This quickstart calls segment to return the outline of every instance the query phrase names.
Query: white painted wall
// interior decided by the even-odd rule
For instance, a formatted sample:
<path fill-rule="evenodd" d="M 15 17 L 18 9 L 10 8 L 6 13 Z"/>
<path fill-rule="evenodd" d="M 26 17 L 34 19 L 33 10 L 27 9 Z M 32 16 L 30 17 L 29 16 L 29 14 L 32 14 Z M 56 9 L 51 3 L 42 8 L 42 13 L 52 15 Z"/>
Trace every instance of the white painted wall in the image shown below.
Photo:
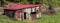
<path fill-rule="evenodd" d="M 36 18 L 40 18 L 41 17 L 41 13 L 40 11 L 37 15 L 36 13 Z M 40 8 L 38 7 L 40 6 L 36 7 L 36 10 Z"/>
<path fill-rule="evenodd" d="M 41 12 L 37 14 L 36 13 L 36 18 L 40 18 L 41 16 Z"/>
<path fill-rule="evenodd" d="M 35 12 L 35 8 L 32 8 L 32 12 Z"/>
<path fill-rule="evenodd" d="M 26 8 L 28 9 L 24 9 L 24 12 L 28 13 L 26 14 L 26 18 L 30 20 L 31 19 L 30 14 L 31 12 L 31 8 Z"/>

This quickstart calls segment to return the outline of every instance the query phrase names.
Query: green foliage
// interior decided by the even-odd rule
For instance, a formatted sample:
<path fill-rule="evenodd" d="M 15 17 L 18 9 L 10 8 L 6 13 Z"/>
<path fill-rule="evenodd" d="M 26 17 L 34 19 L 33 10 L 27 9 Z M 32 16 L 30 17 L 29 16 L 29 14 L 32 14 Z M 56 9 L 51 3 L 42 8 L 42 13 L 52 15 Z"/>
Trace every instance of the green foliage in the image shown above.
<path fill-rule="evenodd" d="M 60 5 L 60 1 L 58 0 L 52 0 L 51 3 L 52 6 L 59 6 Z"/>
<path fill-rule="evenodd" d="M 24 4 L 28 4 L 30 3 L 26 0 L 22 0 L 22 3 Z"/>
<path fill-rule="evenodd" d="M 50 3 L 50 5 L 54 7 L 55 6 L 60 6 L 60 0 L 48 0 L 50 1 L 46 0 L 32 0 L 30 3 L 31 3 L 35 4 L 36 2 L 41 3 L 48 5 L 49 1 Z M 19 3 L 25 4 L 29 4 L 29 2 L 30 1 L 26 0 L 18 0 Z M 9 3 L 5 0 L 2 1 L 6 4 Z"/>

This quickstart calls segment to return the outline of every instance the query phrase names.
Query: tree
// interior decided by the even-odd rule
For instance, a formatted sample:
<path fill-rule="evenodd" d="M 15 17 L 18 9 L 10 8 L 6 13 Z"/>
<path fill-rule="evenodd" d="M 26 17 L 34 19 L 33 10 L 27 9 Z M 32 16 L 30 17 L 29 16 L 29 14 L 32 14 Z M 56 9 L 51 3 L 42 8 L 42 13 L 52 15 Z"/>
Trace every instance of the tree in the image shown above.
<path fill-rule="evenodd" d="M 51 0 L 46 0 L 48 1 L 49 9 L 53 8 L 52 7 L 52 5 L 50 4 L 52 4 Z"/>
<path fill-rule="evenodd" d="M 29 0 L 27 1 L 31 4 L 38 4 L 43 2 L 43 0 Z"/>

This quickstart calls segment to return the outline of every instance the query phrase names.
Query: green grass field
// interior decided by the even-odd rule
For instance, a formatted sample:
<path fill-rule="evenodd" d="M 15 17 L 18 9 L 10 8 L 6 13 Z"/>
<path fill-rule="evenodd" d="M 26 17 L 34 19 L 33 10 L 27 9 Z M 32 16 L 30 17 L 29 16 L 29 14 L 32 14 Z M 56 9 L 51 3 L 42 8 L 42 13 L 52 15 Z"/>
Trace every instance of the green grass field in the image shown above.
<path fill-rule="evenodd" d="M 40 21 L 34 22 L 30 22 L 33 23 L 60 23 L 60 12 L 56 13 L 58 14 L 52 15 L 42 15 L 42 19 L 38 20 Z M 0 15 L 0 23 L 29 23 L 25 21 L 16 21 L 15 19 L 11 19 L 6 16 Z"/>

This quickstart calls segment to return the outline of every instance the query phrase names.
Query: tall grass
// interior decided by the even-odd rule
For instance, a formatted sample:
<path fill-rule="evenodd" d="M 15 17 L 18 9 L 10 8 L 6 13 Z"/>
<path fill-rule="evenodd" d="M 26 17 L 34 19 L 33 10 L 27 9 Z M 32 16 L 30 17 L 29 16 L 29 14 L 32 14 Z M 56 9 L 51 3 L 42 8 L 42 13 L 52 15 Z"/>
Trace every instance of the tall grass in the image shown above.
<path fill-rule="evenodd" d="M 42 15 L 42 19 L 41 19 L 36 22 L 28 22 L 31 23 L 60 23 L 60 12 L 56 13 L 58 14 L 52 15 Z M 0 15 L 0 23 L 29 23 L 25 21 L 17 21 L 13 19 L 13 20 L 7 17 L 8 16 Z"/>

